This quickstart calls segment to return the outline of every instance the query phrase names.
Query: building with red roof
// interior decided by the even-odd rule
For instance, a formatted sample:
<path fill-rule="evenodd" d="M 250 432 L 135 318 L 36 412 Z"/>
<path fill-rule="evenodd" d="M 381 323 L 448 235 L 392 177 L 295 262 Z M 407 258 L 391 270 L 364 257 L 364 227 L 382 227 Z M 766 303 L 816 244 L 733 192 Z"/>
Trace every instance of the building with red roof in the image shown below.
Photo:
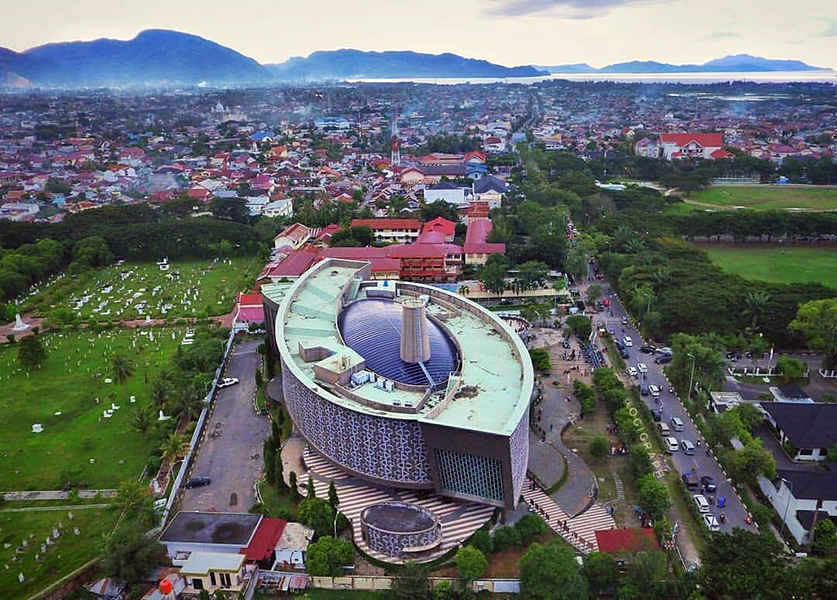
<path fill-rule="evenodd" d="M 365 226 L 371 228 L 376 240 L 384 242 L 399 242 L 404 243 L 412 241 L 418 237 L 422 227 L 421 222 L 417 219 L 406 218 L 402 219 L 396 218 L 380 218 L 378 219 L 353 219 L 351 223 L 351 227 L 360 227 Z"/>
<path fill-rule="evenodd" d="M 485 264 L 491 254 L 501 253 L 505 253 L 506 247 L 504 243 L 491 243 L 487 242 L 488 235 L 494 226 L 490 219 L 473 219 L 468 226 L 464 247 L 465 264 L 471 264 L 480 265 Z"/>
<path fill-rule="evenodd" d="M 257 293 L 252 293 L 248 294 L 242 293 L 238 293 L 236 300 L 235 316 L 233 322 L 233 327 L 246 328 L 252 323 L 263 325 L 265 321 L 261 294 Z"/>
<path fill-rule="evenodd" d="M 723 133 L 665 133 L 660 135 L 661 156 L 668 160 L 683 158 L 692 158 L 713 159 L 712 153 L 722 149 L 723 143 Z"/>
<path fill-rule="evenodd" d="M 453 242 L 456 228 L 456 223 L 439 216 L 432 220 L 425 223 L 422 228 L 422 233 L 420 237 L 430 232 L 441 232 L 444 236 L 445 242 Z"/>
<path fill-rule="evenodd" d="M 286 520 L 264 517 L 259 523 L 246 548 L 239 549 L 239 554 L 245 555 L 245 560 L 249 562 L 256 562 L 265 568 L 270 568 L 274 562 L 275 556 L 275 550 L 278 543 L 286 526 L 287 522 Z"/>

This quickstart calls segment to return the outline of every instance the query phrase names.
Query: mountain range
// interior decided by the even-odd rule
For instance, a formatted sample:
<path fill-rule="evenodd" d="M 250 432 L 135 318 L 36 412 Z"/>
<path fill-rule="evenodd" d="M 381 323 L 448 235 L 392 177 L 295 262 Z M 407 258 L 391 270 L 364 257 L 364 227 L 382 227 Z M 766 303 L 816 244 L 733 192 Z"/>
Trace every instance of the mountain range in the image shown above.
<path fill-rule="evenodd" d="M 633 61 L 617 63 L 598 68 L 593 67 L 586 63 L 582 63 L 548 66 L 541 66 L 537 68 L 553 73 L 573 74 L 578 73 L 637 73 L 648 73 L 652 74 L 667 73 L 767 72 L 786 71 L 802 71 L 823 70 L 823 67 L 812 66 L 800 61 L 767 59 L 746 54 L 738 54 L 727 56 L 700 64 L 674 64 L 651 61 Z"/>
<path fill-rule="evenodd" d="M 349 49 L 315 52 L 306 57 L 294 57 L 282 63 L 262 64 L 232 49 L 198 36 L 170 30 L 153 29 L 143 31 L 131 40 L 104 39 L 46 44 L 20 52 L 0 47 L 0 88 L 61 87 L 157 86 L 163 84 L 195 84 L 228 85 L 261 84 L 277 81 L 312 81 L 358 79 L 426 78 L 534 77 L 555 73 L 661 73 L 684 72 L 799 71 L 819 69 L 798 61 L 765 59 L 744 54 L 724 57 L 698 65 L 677 65 L 648 61 L 636 61 L 614 64 L 598 69 L 584 63 L 544 67 L 528 66 L 509 67 L 482 60 L 463 57 L 452 53 L 432 54 L 403 51 L 372 52 Z"/>

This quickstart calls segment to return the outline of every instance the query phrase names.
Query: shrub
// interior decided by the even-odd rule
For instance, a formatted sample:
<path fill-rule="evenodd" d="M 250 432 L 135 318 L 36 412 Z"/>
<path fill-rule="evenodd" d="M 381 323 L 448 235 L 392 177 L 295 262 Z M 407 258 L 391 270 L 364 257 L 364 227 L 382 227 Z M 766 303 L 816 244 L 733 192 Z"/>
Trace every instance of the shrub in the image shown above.
<path fill-rule="evenodd" d="M 494 548 L 497 550 L 502 550 L 520 544 L 521 541 L 520 534 L 513 526 L 502 526 L 494 533 Z"/>
<path fill-rule="evenodd" d="M 469 543 L 470 544 L 482 552 L 487 555 L 494 551 L 494 542 L 490 535 L 487 531 L 481 529 L 474 533 Z"/>
<path fill-rule="evenodd" d="M 514 526 L 519 534 L 521 543 L 524 544 L 531 542 L 536 537 L 543 535 L 548 532 L 548 527 L 545 521 L 539 516 L 533 513 L 529 513 L 519 520 Z"/>

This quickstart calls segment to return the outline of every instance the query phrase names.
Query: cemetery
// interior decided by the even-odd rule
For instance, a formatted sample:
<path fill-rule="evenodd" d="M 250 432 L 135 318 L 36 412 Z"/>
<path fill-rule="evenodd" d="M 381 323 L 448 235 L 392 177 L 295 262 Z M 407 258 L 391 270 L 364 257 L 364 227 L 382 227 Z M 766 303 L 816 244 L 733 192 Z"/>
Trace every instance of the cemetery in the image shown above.
<path fill-rule="evenodd" d="M 189 261 L 170 261 L 164 256 L 153 262 L 130 262 L 118 261 L 109 267 L 77 274 L 61 273 L 40 286 L 32 289 L 18 302 L 21 314 L 33 313 L 37 316 L 48 316 L 57 308 L 71 309 L 79 321 L 111 321 L 189 317 L 204 317 L 225 314 L 232 309 L 236 293 L 250 286 L 261 265 L 254 257 L 236 257 Z"/>
<path fill-rule="evenodd" d="M 0 590 L 15 590 L 14 597 L 25 598 L 87 563 L 96 553 L 103 540 L 103 536 L 111 532 L 119 512 L 105 508 L 70 507 L 58 510 L 19 512 L 0 511 Z M 3 507 L 10 507 L 8 502 Z"/>
<path fill-rule="evenodd" d="M 4 490 L 53 490 L 71 487 L 94 489 L 112 489 L 127 477 L 137 477 L 142 473 L 151 451 L 151 442 L 131 424 L 133 411 L 151 406 L 151 382 L 163 367 L 170 364 L 175 351 L 186 339 L 184 327 L 160 326 L 131 329 L 110 328 L 99 332 L 91 328 L 38 335 L 47 355 L 40 368 L 26 369 L 18 360 L 17 344 L 5 344 L 0 351 L 0 406 L 3 412 L 4 434 L 0 439 L 0 477 Z M 115 381 L 110 363 L 114 355 L 126 356 L 133 364 L 133 373 L 122 383 Z"/>

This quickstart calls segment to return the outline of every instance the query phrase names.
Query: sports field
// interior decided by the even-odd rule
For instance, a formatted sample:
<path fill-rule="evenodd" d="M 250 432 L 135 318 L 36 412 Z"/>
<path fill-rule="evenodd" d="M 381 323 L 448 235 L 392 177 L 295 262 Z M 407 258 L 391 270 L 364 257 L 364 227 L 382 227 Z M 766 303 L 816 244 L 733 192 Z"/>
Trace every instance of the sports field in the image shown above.
<path fill-rule="evenodd" d="M 115 329 L 99 333 L 86 330 L 56 334 L 40 334 L 48 356 L 41 369 L 29 372 L 17 362 L 17 344 L 5 344 L 0 350 L 0 406 L 3 416 L 0 440 L 0 479 L 3 490 L 56 490 L 68 481 L 75 485 L 92 489 L 115 489 L 122 480 L 140 475 L 150 455 L 150 441 L 131 425 L 131 412 L 138 408 L 151 406 L 150 383 L 163 366 L 170 362 L 183 337 L 183 329 L 157 327 L 129 330 Z M 125 384 L 111 383 L 110 359 L 116 352 L 133 359 L 135 371 Z M 34 424 L 42 425 L 43 432 L 33 433 Z M 105 410 L 111 409 L 111 416 L 105 416 Z"/>
<path fill-rule="evenodd" d="M 795 209 L 811 211 L 837 210 L 837 187 L 765 185 L 743 185 L 741 186 L 715 186 L 699 191 L 689 193 L 687 197 L 689 201 L 713 207 L 726 208 L 744 208 L 757 210 L 780 209 L 790 210 Z"/>
<path fill-rule="evenodd" d="M 709 253 L 712 261 L 726 271 L 748 279 L 779 283 L 818 282 L 829 287 L 837 289 L 837 248 L 834 244 L 806 245 L 772 244 L 700 244 L 699 248 Z"/>
<path fill-rule="evenodd" d="M 153 318 L 180 317 L 203 317 L 225 314 L 232 309 L 236 293 L 250 288 L 262 264 L 254 257 L 234 257 L 214 260 L 176 261 L 162 266 L 154 262 L 128 262 L 76 275 L 63 274 L 42 287 L 25 301 L 21 313 L 33 311 L 39 316 L 47 316 L 56 308 L 68 308 L 77 314 L 80 320 L 114 321 Z"/>

